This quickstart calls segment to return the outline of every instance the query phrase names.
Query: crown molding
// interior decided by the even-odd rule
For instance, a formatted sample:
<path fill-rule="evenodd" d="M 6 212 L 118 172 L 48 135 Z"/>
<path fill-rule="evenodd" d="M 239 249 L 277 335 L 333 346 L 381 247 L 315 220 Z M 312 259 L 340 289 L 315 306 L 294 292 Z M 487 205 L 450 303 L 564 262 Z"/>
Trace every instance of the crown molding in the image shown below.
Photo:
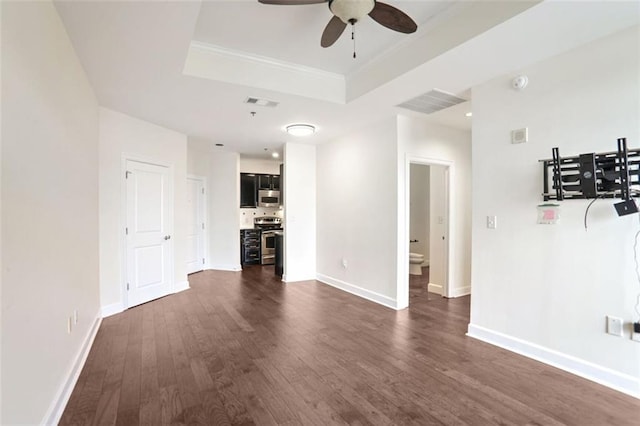
<path fill-rule="evenodd" d="M 236 84 L 254 87 L 344 104 L 346 93 L 346 79 L 344 75 L 249 53 L 197 41 L 191 41 L 183 73 L 188 75 Z"/>

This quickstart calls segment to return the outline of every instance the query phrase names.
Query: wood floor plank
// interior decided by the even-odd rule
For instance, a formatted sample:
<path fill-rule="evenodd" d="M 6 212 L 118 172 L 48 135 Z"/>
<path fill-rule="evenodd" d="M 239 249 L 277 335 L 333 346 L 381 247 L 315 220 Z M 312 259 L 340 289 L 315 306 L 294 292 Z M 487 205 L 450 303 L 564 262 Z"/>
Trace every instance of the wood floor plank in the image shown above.
<path fill-rule="evenodd" d="M 448 300 L 427 292 L 428 275 L 410 277 L 410 309 L 397 312 L 314 281 L 286 285 L 276 278 L 271 267 L 255 266 L 240 272 L 210 271 L 189 275 L 191 289 L 131 309 L 104 320 L 59 424 L 150 425 L 190 424 L 197 425 L 513 425 L 636 425 L 640 409 L 640 401 L 578 377 L 465 336 L 469 318 L 469 297 Z"/>

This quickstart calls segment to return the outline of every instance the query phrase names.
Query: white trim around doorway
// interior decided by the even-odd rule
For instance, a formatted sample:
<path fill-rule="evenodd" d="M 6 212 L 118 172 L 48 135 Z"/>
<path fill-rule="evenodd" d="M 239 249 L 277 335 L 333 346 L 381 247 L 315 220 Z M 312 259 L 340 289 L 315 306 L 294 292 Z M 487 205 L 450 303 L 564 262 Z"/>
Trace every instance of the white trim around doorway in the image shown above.
<path fill-rule="evenodd" d="M 410 206 L 410 164 L 418 164 L 430 166 L 442 166 L 446 168 L 448 177 L 445 182 L 446 204 L 446 243 L 447 251 L 445 256 L 447 265 L 445 282 L 441 292 L 443 297 L 455 297 L 451 292 L 452 263 L 452 246 L 451 241 L 455 241 L 455 227 L 451 226 L 456 216 L 453 200 L 455 199 L 455 166 L 452 161 L 439 159 L 414 156 L 406 154 L 404 164 L 404 181 L 399 183 L 399 191 L 401 195 L 398 205 L 398 219 L 397 270 L 397 302 L 399 310 L 409 306 L 409 242 Z"/>

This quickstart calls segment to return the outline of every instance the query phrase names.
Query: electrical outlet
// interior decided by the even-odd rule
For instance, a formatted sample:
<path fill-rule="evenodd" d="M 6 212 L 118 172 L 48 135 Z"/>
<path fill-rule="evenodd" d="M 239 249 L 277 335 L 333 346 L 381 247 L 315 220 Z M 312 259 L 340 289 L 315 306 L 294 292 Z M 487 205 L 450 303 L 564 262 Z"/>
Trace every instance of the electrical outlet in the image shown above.
<path fill-rule="evenodd" d="M 348 265 L 348 262 L 346 258 L 343 258 L 342 261 L 342 267 L 345 269 L 347 269 Z"/>
<path fill-rule="evenodd" d="M 497 227 L 497 216 L 487 216 L 487 228 L 490 229 L 496 229 Z"/>
<path fill-rule="evenodd" d="M 623 320 L 617 317 L 607 316 L 607 333 L 615 336 L 622 337 L 623 335 Z"/>

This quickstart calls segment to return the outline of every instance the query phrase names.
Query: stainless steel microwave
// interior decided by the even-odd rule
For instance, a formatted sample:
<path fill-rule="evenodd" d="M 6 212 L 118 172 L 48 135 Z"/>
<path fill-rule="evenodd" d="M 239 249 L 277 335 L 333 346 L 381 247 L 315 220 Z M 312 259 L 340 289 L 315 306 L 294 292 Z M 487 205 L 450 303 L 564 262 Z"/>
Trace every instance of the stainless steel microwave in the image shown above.
<path fill-rule="evenodd" d="M 258 190 L 258 207 L 280 207 L 280 191 L 268 190 Z"/>

